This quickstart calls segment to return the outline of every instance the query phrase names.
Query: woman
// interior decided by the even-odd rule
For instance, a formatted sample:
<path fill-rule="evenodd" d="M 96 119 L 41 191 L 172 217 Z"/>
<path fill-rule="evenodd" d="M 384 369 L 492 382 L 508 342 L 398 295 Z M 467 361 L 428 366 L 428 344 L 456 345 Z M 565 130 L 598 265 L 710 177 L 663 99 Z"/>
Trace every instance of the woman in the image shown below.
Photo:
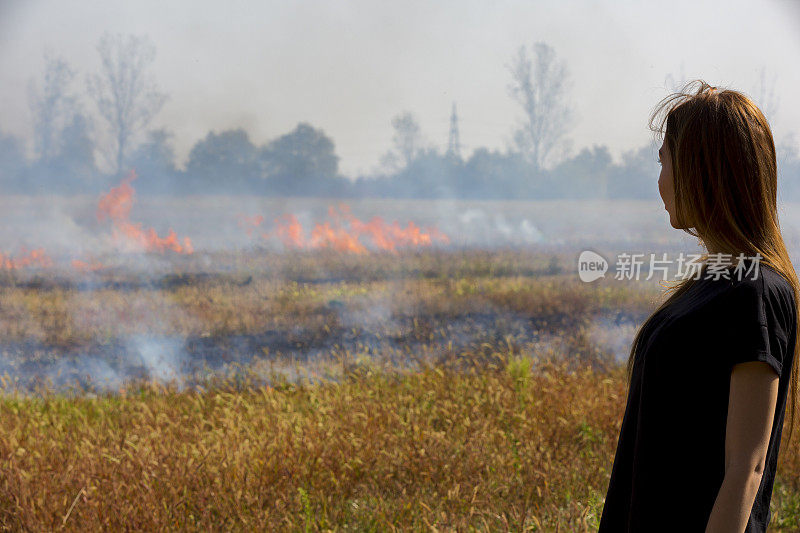
<path fill-rule="evenodd" d="M 788 444 L 797 415 L 798 373 L 797 345 L 799 284 L 780 232 L 776 207 L 777 175 L 774 142 L 766 119 L 752 101 L 739 92 L 714 88 L 699 79 L 661 101 L 650 119 L 650 128 L 665 135 L 659 153 L 662 168 L 658 184 L 672 226 L 698 238 L 707 251 L 701 257 L 701 270 L 666 289 L 670 295 L 636 333 L 628 362 L 628 398 L 599 529 L 600 533 L 661 531 L 721 533 L 765 531 L 771 516 L 769 506 L 778 458 L 787 399 L 790 406 Z M 653 126 L 660 113 L 664 115 L 657 129 Z"/>

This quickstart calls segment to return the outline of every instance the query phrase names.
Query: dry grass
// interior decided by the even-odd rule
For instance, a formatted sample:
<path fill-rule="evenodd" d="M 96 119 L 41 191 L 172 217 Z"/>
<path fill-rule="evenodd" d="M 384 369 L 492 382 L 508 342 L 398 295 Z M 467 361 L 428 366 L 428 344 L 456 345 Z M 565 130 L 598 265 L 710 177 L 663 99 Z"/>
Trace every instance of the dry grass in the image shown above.
<path fill-rule="evenodd" d="M 582 284 L 551 269 L 549 258 L 540 259 L 543 271 L 520 273 L 520 258 L 499 255 L 497 261 L 510 266 L 500 276 L 489 258 L 474 258 L 478 267 L 470 271 L 468 257 L 454 256 L 451 261 L 422 256 L 378 267 L 392 271 L 360 281 L 347 278 L 331 264 L 320 267 L 328 278 L 305 283 L 291 278 L 288 265 L 281 276 L 254 268 L 250 282 L 238 283 L 240 273 L 161 286 L 86 290 L 57 283 L 45 288 L 15 281 L 0 288 L 0 335 L 20 341 L 34 339 L 47 345 L 78 345 L 131 333 L 224 336 L 303 327 L 304 335 L 324 335 L 346 326 L 346 316 L 367 323 L 370 335 L 416 339 L 418 350 L 434 353 L 430 359 L 417 358 L 417 370 L 398 369 L 365 352 L 341 359 L 338 379 L 323 382 L 291 381 L 273 373 L 266 387 L 249 368 L 229 379 L 211 379 L 192 390 L 136 382 L 112 394 L 4 395 L 0 402 L 0 528 L 8 530 L 369 530 L 470 530 L 591 531 L 597 529 L 625 403 L 623 369 L 587 337 L 581 318 L 622 308 L 636 316 L 653 308 L 655 293 L 609 282 Z M 772 500 L 772 531 L 794 531 L 800 520 L 800 446 L 786 443 Z M 502 329 L 506 312 L 532 318 L 531 325 L 562 336 L 564 343 L 548 348 L 525 332 L 512 334 Z M 461 348 L 441 349 L 440 341 L 453 334 L 446 325 L 478 314 L 484 318 L 468 326 L 482 328 Z M 438 264 L 446 276 L 414 274 L 421 264 Z M 357 276 L 368 267 L 353 260 L 342 268 Z M 369 318 L 381 306 L 385 314 Z"/>
<path fill-rule="evenodd" d="M 491 258 L 475 251 L 453 252 L 447 260 L 440 251 L 431 251 L 429 255 L 411 255 L 392 258 L 382 254 L 347 258 L 338 265 L 324 255 L 313 273 L 309 255 L 264 264 L 253 257 L 249 270 L 238 263 L 244 259 L 232 255 L 217 263 L 235 270 L 203 276 L 191 273 L 190 264 L 185 272 L 143 277 L 140 272 L 112 271 L 87 280 L 71 279 L 63 272 L 48 273 L 49 279 L 20 277 L 7 273 L 0 283 L 0 337 L 5 341 L 38 341 L 53 346 L 73 346 L 131 335 L 219 336 L 257 333 L 270 328 L 285 329 L 294 324 L 330 326 L 331 302 L 350 312 L 365 312 L 382 305 L 394 317 L 430 315 L 449 317 L 500 309 L 539 318 L 577 317 L 621 309 L 636 316 L 648 313 L 658 293 L 650 283 L 636 288 L 627 283 L 603 280 L 590 284 L 579 283 L 574 272 L 561 273 L 562 266 L 553 266 L 554 254 L 529 258 L 526 254 L 498 253 L 494 264 L 483 264 Z"/>
<path fill-rule="evenodd" d="M 101 529 L 174 530 L 373 530 L 402 529 L 572 531 L 596 531 L 609 476 L 625 399 L 621 368 L 599 371 L 561 359 L 537 359 L 495 352 L 470 369 L 441 364 L 403 375 L 360 366 L 338 383 L 274 383 L 273 387 L 250 386 L 245 382 L 219 382 L 201 391 L 180 392 L 147 384 L 112 396 L 73 398 L 57 397 L 4 399 L 0 404 L 0 524 L 10 530 Z M 797 440 L 780 466 L 773 502 L 773 531 L 792 531 L 800 518 L 800 467 Z"/>

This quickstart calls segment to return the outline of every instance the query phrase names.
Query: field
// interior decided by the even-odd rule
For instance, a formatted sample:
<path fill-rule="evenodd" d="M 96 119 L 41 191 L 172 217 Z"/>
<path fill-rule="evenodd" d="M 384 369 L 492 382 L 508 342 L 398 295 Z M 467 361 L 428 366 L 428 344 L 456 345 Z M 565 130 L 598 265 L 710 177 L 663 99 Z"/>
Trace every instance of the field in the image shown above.
<path fill-rule="evenodd" d="M 5 390 L 0 405 L 0 527 L 12 530 L 275 530 L 467 530 L 596 531 L 626 399 L 623 368 L 629 336 L 658 303 L 658 283 L 627 283 L 608 278 L 581 284 L 574 270 L 574 254 L 511 248 L 494 250 L 417 250 L 400 253 L 347 254 L 317 251 L 276 254 L 256 249 L 246 253 L 201 252 L 188 256 L 120 256 L 101 258 L 110 267 L 88 274 L 66 269 L 8 271 L 0 274 L 0 333 Z M 800 446 L 786 442 L 773 497 L 772 531 L 792 531 L 800 519 Z"/>
<path fill-rule="evenodd" d="M 410 221 L 420 226 L 435 226 L 450 237 L 450 242 L 457 246 L 476 247 L 548 245 L 568 244 L 574 248 L 612 243 L 625 247 L 658 245 L 657 252 L 666 247 L 688 249 L 694 245 L 694 239 L 670 227 L 660 200 L 469 200 L 293 198 L 272 198 L 240 196 L 149 197 L 134 195 L 129 219 L 154 227 L 161 236 L 171 227 L 180 236 L 190 236 L 197 250 L 226 250 L 251 247 L 255 244 L 267 244 L 257 232 L 249 234 L 241 224 L 243 216 L 264 216 L 260 229 L 269 226 L 275 218 L 288 213 L 294 214 L 307 231 L 315 223 L 329 219 L 328 210 L 344 203 L 363 222 L 379 216 L 391 223 L 396 220 L 403 225 Z M 15 252 L 20 244 L 32 248 L 43 247 L 53 254 L 100 250 L 107 245 L 108 223 L 96 219 L 99 194 L 70 196 L 0 196 L 0 251 Z M 781 203 L 780 208 L 782 230 L 790 248 L 795 249 L 800 242 L 800 203 Z"/>

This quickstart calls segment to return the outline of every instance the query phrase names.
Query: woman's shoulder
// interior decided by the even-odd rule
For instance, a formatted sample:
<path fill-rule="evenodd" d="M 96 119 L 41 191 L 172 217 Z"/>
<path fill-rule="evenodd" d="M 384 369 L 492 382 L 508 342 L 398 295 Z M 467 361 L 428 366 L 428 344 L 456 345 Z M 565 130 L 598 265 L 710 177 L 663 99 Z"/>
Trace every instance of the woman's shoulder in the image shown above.
<path fill-rule="evenodd" d="M 704 282 L 705 289 L 701 291 L 712 295 L 711 301 L 722 306 L 732 313 L 744 308 L 749 309 L 757 308 L 763 320 L 765 311 L 772 310 L 781 310 L 785 312 L 794 314 L 796 307 L 794 290 L 790 282 L 778 271 L 773 267 L 765 263 L 755 264 L 751 262 L 744 268 L 727 267 L 715 270 L 711 268 L 703 270 L 701 277 Z"/>
<path fill-rule="evenodd" d="M 724 305 L 730 306 L 732 312 L 746 312 L 752 310 L 757 311 L 759 321 L 763 324 L 771 327 L 776 326 L 778 330 L 786 336 L 795 329 L 797 308 L 794 290 L 791 283 L 775 268 L 767 264 L 760 264 L 757 269 L 748 275 L 731 279 L 724 298 Z"/>
<path fill-rule="evenodd" d="M 792 322 L 796 320 L 797 308 L 797 302 L 793 286 L 785 276 L 769 265 L 765 265 L 763 269 L 762 297 L 765 301 L 765 305 L 774 312 L 780 312 L 786 315 Z"/>
<path fill-rule="evenodd" d="M 794 291 L 790 282 L 774 267 L 765 263 L 755 263 L 751 261 L 741 266 L 722 268 L 716 275 L 709 271 L 704 271 L 704 275 L 709 279 L 713 279 L 715 283 L 726 285 L 728 289 L 740 293 L 751 293 L 762 296 L 787 298 L 792 304 L 795 300 Z"/>
<path fill-rule="evenodd" d="M 733 280 L 732 288 L 741 292 L 748 291 L 753 293 L 768 301 L 783 305 L 787 309 L 796 307 L 795 294 L 792 285 L 784 275 L 775 268 L 767 264 L 760 264 L 758 268 L 753 270 L 752 274 Z"/>
<path fill-rule="evenodd" d="M 791 283 L 783 274 L 771 266 L 769 265 L 763 265 L 761 269 L 763 277 L 764 289 L 772 293 L 781 295 L 789 299 L 794 303 L 795 299 L 794 291 Z"/>

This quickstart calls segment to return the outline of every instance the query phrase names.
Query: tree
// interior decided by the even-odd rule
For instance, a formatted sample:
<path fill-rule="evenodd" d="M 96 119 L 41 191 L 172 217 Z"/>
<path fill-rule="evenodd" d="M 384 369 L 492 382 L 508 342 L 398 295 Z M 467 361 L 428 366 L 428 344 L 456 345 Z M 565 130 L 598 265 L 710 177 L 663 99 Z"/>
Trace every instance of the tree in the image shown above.
<path fill-rule="evenodd" d="M 41 84 L 31 80 L 28 85 L 29 104 L 32 113 L 36 159 L 25 174 L 25 178 L 31 182 L 25 185 L 44 191 L 75 192 L 96 186 L 97 172 L 94 157 L 94 145 L 91 139 L 92 124 L 81 108 L 78 98 L 70 90 L 75 73 L 64 59 L 45 54 L 45 66 Z"/>
<path fill-rule="evenodd" d="M 536 171 L 542 170 L 559 148 L 564 155 L 570 149 L 570 143 L 562 138 L 570 127 L 573 117 L 573 112 L 565 102 L 565 94 L 568 84 L 568 74 L 565 64 L 556 62 L 554 50 L 546 43 L 538 42 L 533 46 L 534 60 L 529 57 L 525 46 L 520 47 L 510 67 L 512 82 L 509 87 L 510 94 L 520 105 L 523 110 L 522 123 L 514 133 L 514 143 L 517 150 L 529 161 Z"/>
<path fill-rule="evenodd" d="M 26 162 L 24 157 L 22 144 L 19 139 L 10 135 L 6 135 L 0 130 L 0 190 L 5 193 L 10 192 L 19 192 L 22 185 L 21 175 L 25 168 Z"/>
<path fill-rule="evenodd" d="M 145 141 L 134 150 L 130 158 L 130 163 L 137 173 L 137 190 L 147 193 L 185 192 L 175 181 L 177 174 L 174 151 L 172 144 L 172 134 L 164 129 L 148 131 Z"/>
<path fill-rule="evenodd" d="M 666 88 L 672 92 L 679 92 L 686 84 L 688 80 L 687 80 L 684 69 L 684 64 L 685 63 L 681 62 L 680 70 L 680 74 L 676 76 L 671 73 L 667 74 L 664 84 Z"/>
<path fill-rule="evenodd" d="M 38 167 L 39 172 L 37 177 L 38 185 L 47 185 L 53 190 L 59 190 L 69 193 L 78 190 L 96 190 L 98 174 L 94 157 L 94 145 L 90 136 L 91 125 L 87 118 L 81 113 L 74 113 L 71 122 L 62 130 L 58 152 L 45 163 Z"/>
<path fill-rule="evenodd" d="M 334 141 L 326 135 L 323 130 L 315 128 L 307 123 L 299 123 L 294 130 L 273 140 L 261 150 L 259 157 L 262 168 L 262 176 L 266 178 L 279 193 L 312 194 L 322 188 L 328 188 L 329 182 L 338 175 L 338 166 L 339 158 L 335 153 Z"/>
<path fill-rule="evenodd" d="M 100 72 L 89 77 L 87 81 L 89 91 L 96 104 L 101 117 L 105 120 L 111 134 L 115 171 L 119 173 L 124 171 L 125 160 L 136 134 L 145 129 L 164 104 L 167 96 L 159 92 L 148 71 L 155 58 L 155 47 L 145 38 L 131 35 L 127 36 L 105 34 L 99 41 L 97 48 L 101 61 Z"/>
<path fill-rule="evenodd" d="M 759 74 L 759 85 L 754 88 L 753 92 L 755 96 L 755 102 L 767 119 L 771 125 L 777 114 L 780 102 L 780 98 L 775 93 L 775 86 L 776 76 L 772 77 L 769 83 L 766 78 L 766 69 L 762 67 Z"/>
<path fill-rule="evenodd" d="M 464 184 L 459 195 L 463 198 L 474 198 L 478 199 L 493 198 L 517 199 L 522 198 L 543 198 L 547 197 L 546 181 L 540 180 L 534 181 L 530 179 L 531 171 L 530 164 L 517 152 L 510 152 L 502 153 L 497 150 L 491 151 L 484 147 L 475 150 L 464 165 L 462 180 Z"/>
<path fill-rule="evenodd" d="M 407 168 L 414 159 L 421 154 L 424 149 L 422 138 L 419 125 L 412 113 L 405 111 L 394 117 L 391 122 L 394 132 L 393 139 L 393 148 L 380 159 L 383 166 L 391 171 L 397 171 L 403 168 Z"/>
<path fill-rule="evenodd" d="M 621 164 L 614 164 L 608 170 L 608 198 L 655 199 L 659 198 L 658 185 L 659 168 L 656 157 L 657 145 L 648 144 L 638 148 L 629 150 L 623 153 Z"/>
<path fill-rule="evenodd" d="M 34 143 L 36 156 L 40 162 L 47 162 L 59 152 L 61 148 L 59 144 L 62 132 L 72 121 L 77 111 L 77 100 L 70 92 L 70 86 L 75 74 L 64 59 L 45 54 L 44 60 L 45 64 L 42 87 L 40 89 L 33 80 L 29 80 L 28 89 L 29 104 L 33 117 Z"/>
<path fill-rule="evenodd" d="M 458 175 L 462 167 L 462 163 L 451 156 L 439 154 L 435 149 L 427 148 L 419 151 L 415 157 L 403 169 L 393 176 L 392 183 L 396 195 L 405 198 L 454 198 L 462 193 L 458 179 Z"/>
<path fill-rule="evenodd" d="M 553 192 L 559 197 L 582 198 L 597 198 L 604 199 L 608 198 L 608 182 L 612 164 L 612 158 L 608 148 L 604 145 L 595 145 L 591 148 L 583 148 L 578 154 L 559 163 L 551 172 L 552 176 L 551 180 L 557 189 Z"/>
<path fill-rule="evenodd" d="M 186 174 L 197 186 L 205 192 L 246 192 L 258 176 L 257 155 L 257 150 L 244 129 L 225 130 L 218 134 L 212 131 L 202 140 L 197 142 L 191 149 L 186 169 Z"/>
<path fill-rule="evenodd" d="M 787 201 L 796 201 L 800 200 L 800 150 L 798 150 L 798 143 L 794 133 L 790 133 L 785 136 L 782 141 L 778 142 L 776 147 L 778 171 L 778 204 Z"/>

